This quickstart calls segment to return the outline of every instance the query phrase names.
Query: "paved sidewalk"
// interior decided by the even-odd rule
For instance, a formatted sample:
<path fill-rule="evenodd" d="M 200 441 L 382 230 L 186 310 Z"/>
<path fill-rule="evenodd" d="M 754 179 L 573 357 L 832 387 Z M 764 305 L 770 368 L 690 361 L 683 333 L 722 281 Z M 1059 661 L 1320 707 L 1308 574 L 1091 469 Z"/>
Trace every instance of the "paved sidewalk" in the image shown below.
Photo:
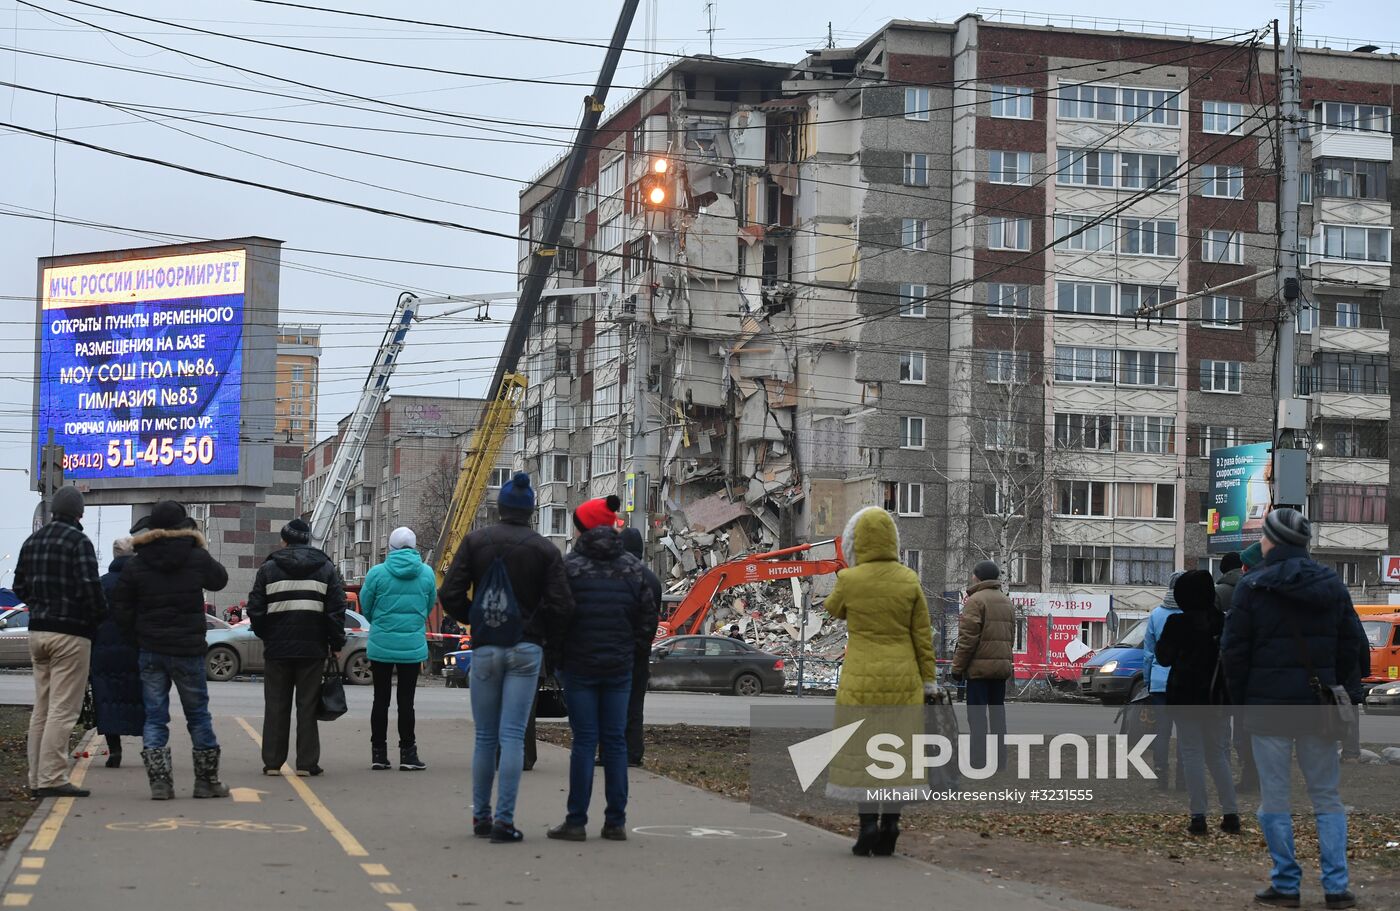
<path fill-rule="evenodd" d="M 125 767 L 109 771 L 97 755 L 81 771 L 93 797 L 44 802 L 35 818 L 36 837 L 12 847 L 14 867 L 0 905 L 41 910 L 98 907 L 112 911 L 189 908 L 428 911 L 463 907 L 544 909 L 659 908 L 675 911 L 763 908 L 916 908 L 1101 909 L 1036 887 L 978 879 L 903 859 L 854 858 L 846 839 L 633 769 L 628 842 L 567 843 L 548 841 L 543 833 L 562 818 L 568 754 L 541 744 L 538 767 L 524 776 L 517 820 L 527 839 L 520 845 L 495 845 L 469 837 L 470 726 L 465 722 L 420 722 L 420 751 L 431 768 L 421 773 L 369 771 L 367 721 L 350 717 L 323 726 L 323 778 L 263 777 L 256 742 L 260 718 L 219 717 L 215 725 L 224 750 L 224 779 L 242 800 L 192 800 L 188 741 L 182 730 L 174 736 L 177 800 L 151 802 L 135 741 L 129 741 Z M 602 801 L 601 771 L 594 800 Z"/>

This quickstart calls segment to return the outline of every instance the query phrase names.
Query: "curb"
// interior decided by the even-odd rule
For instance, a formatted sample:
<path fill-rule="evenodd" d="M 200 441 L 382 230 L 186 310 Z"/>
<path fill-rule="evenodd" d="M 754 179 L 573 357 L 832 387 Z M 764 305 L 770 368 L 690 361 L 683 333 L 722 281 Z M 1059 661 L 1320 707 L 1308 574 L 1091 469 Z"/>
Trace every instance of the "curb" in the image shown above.
<path fill-rule="evenodd" d="M 54 803 L 58 798 L 44 798 L 6 850 L 0 854 L 0 891 L 7 890 L 22 857 L 32 843 L 39 830 L 52 812 Z M 78 751 L 86 750 L 98 732 L 93 727 L 87 731 L 77 746 Z"/>

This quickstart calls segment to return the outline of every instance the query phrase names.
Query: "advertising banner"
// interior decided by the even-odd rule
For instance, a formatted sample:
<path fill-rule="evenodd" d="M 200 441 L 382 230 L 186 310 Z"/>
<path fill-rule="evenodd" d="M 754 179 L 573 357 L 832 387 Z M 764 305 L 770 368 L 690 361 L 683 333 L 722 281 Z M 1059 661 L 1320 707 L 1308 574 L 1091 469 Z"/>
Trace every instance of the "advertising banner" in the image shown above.
<path fill-rule="evenodd" d="M 1271 502 L 1271 443 L 1257 443 L 1211 450 L 1210 455 L 1211 479 L 1207 518 L 1207 548 L 1209 553 L 1225 553 L 1241 550 L 1261 539 L 1264 518 Z"/>
<path fill-rule="evenodd" d="M 239 473 L 242 390 L 246 251 L 240 249 L 45 268 L 41 277 L 38 441 L 47 441 L 49 431 L 64 450 L 65 479 L 78 483 L 112 479 L 195 478 L 235 475 Z"/>

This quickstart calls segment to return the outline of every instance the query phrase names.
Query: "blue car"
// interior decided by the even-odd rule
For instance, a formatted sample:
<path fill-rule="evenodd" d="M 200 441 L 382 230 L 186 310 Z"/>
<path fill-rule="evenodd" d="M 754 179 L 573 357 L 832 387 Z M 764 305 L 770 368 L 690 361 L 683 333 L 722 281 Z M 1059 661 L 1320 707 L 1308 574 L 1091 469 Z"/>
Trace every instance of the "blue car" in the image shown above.
<path fill-rule="evenodd" d="M 1106 705 L 1121 705 L 1136 697 L 1145 685 L 1143 679 L 1145 652 L 1142 646 L 1148 624 L 1143 620 L 1116 642 L 1092 656 L 1083 666 L 1079 680 L 1079 690 L 1082 695 L 1097 697 Z"/>
<path fill-rule="evenodd" d="M 447 653 L 443 659 L 443 675 L 445 679 L 445 685 L 450 688 L 469 688 L 469 676 L 472 654 L 470 650 L 461 650 Z"/>

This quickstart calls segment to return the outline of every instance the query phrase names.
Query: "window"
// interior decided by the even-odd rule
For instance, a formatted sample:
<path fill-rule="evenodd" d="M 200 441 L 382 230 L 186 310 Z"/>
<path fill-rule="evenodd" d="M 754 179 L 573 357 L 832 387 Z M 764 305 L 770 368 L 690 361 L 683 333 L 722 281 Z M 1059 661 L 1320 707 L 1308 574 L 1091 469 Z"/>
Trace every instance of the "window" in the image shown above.
<path fill-rule="evenodd" d="M 1387 355 L 1345 353 L 1327 351 L 1314 354 L 1314 381 L 1313 391 L 1329 393 L 1344 393 L 1378 395 L 1388 395 L 1389 359 Z"/>
<path fill-rule="evenodd" d="M 1353 301 L 1337 300 L 1333 309 L 1334 318 L 1333 325 L 1339 328 L 1361 328 L 1361 306 L 1359 301 Z"/>
<path fill-rule="evenodd" d="M 1067 346 L 1056 346 L 1054 375 L 1056 382 L 1075 383 L 1094 383 L 1111 384 L 1114 379 L 1114 349 Z"/>
<path fill-rule="evenodd" d="M 1218 328 L 1237 329 L 1241 327 L 1243 302 L 1241 298 L 1219 295 L 1211 295 L 1202 300 L 1202 325 L 1209 328 Z"/>
<path fill-rule="evenodd" d="M 925 87 L 906 87 L 904 95 L 904 116 L 905 120 L 926 121 L 930 120 L 931 96 L 930 88 Z"/>
<path fill-rule="evenodd" d="M 1209 458 L 1212 450 L 1232 447 L 1238 445 L 1239 435 L 1237 428 L 1231 426 L 1207 425 L 1201 428 L 1200 437 L 1200 454 L 1202 458 Z"/>
<path fill-rule="evenodd" d="M 1109 415 L 1074 413 L 1055 413 L 1055 444 L 1058 449 L 1070 449 L 1111 451 L 1113 447 L 1113 418 Z"/>
<path fill-rule="evenodd" d="M 929 222 L 925 219 L 906 218 L 902 219 L 900 243 L 904 248 L 922 251 L 927 250 L 927 242 L 929 235 Z"/>
<path fill-rule="evenodd" d="M 592 402 L 594 421 L 616 415 L 619 409 L 619 388 L 617 383 L 610 383 L 595 387 Z"/>
<path fill-rule="evenodd" d="M 987 315 L 992 316 L 1024 317 L 1029 315 L 1030 305 L 1031 285 L 992 283 L 988 286 L 988 300 Z"/>
<path fill-rule="evenodd" d="M 1385 106 L 1336 102 L 1323 102 L 1312 107 L 1312 119 L 1318 128 L 1386 133 L 1390 132 L 1390 109 Z"/>
<path fill-rule="evenodd" d="M 528 436 L 538 436 L 542 431 L 542 407 L 538 404 L 527 408 L 525 414 L 525 431 Z"/>
<path fill-rule="evenodd" d="M 920 450 L 924 448 L 924 418 L 904 416 L 900 418 L 901 443 L 899 448 Z"/>
<path fill-rule="evenodd" d="M 1306 301 L 1300 301 L 1297 316 L 1297 333 L 1303 333 L 1310 334 L 1317 322 L 1316 315 L 1316 308 Z"/>
<path fill-rule="evenodd" d="M 597 252 L 604 253 L 611 251 L 622 245 L 624 237 L 621 214 L 610 217 L 599 226 L 597 236 Z"/>
<path fill-rule="evenodd" d="M 927 316 L 927 286 L 922 284 L 900 284 L 900 316 L 922 318 Z"/>
<path fill-rule="evenodd" d="M 1059 119 L 1079 119 L 1108 121 L 1112 122 L 1118 120 L 1117 103 L 1117 89 L 1111 87 L 1090 85 L 1060 85 L 1058 92 L 1058 103 L 1057 110 Z"/>
<path fill-rule="evenodd" d="M 1316 386 L 1314 368 L 1311 364 L 1301 365 L 1296 365 L 1295 378 L 1295 394 L 1299 397 L 1307 397 L 1311 396 Z"/>
<path fill-rule="evenodd" d="M 1119 290 L 1120 312 L 1125 315 L 1133 315 L 1146 307 L 1156 307 L 1176 297 L 1176 288 L 1171 286 L 1159 286 L 1128 284 L 1121 284 Z M 1175 316 L 1175 306 L 1156 312 L 1168 318 Z"/>
<path fill-rule="evenodd" d="M 1301 204 L 1309 204 L 1313 202 L 1313 181 L 1314 176 L 1313 172 L 1304 171 L 1300 173 L 1300 181 L 1299 198 Z M 1305 261 L 1299 265 L 1306 265 Z"/>
<path fill-rule="evenodd" d="M 624 277 L 630 279 L 640 276 L 651 267 L 650 238 L 645 236 L 627 242 L 624 251 Z"/>
<path fill-rule="evenodd" d="M 987 449 L 1006 450 L 1023 450 L 1027 449 L 1028 435 L 1026 427 L 1006 417 L 988 417 L 983 420 L 983 434 L 984 444 Z"/>
<path fill-rule="evenodd" d="M 1175 518 L 1175 485 L 1171 483 L 1154 483 L 1120 482 L 1116 485 L 1116 516 L 1128 518 L 1169 519 Z"/>
<path fill-rule="evenodd" d="M 923 516 L 923 487 L 922 483 L 906 482 L 899 482 L 897 486 L 897 513 L 901 516 Z"/>
<path fill-rule="evenodd" d="M 1105 220 L 1100 216 L 1088 215 L 1057 215 L 1054 218 L 1056 245 L 1061 249 L 1074 251 L 1095 252 L 1111 249 L 1113 245 L 1113 224 L 1111 219 Z"/>
<path fill-rule="evenodd" d="M 1203 196 L 1236 199 L 1243 197 L 1243 167 L 1234 165 L 1208 165 L 1201 167 L 1201 192 Z"/>
<path fill-rule="evenodd" d="M 1111 284 L 1087 282 L 1067 282 L 1061 281 L 1056 283 L 1057 299 L 1057 311 L 1064 313 L 1073 313 L 1091 315 L 1112 315 L 1114 311 L 1113 300 L 1115 286 Z"/>
<path fill-rule="evenodd" d="M 1176 387 L 1175 370 L 1175 353 L 1155 351 L 1124 350 L 1120 352 L 1118 381 L 1120 385 L 1171 388 Z"/>
<path fill-rule="evenodd" d="M 1222 230 L 1205 230 L 1202 236 L 1201 253 L 1203 262 L 1224 263 L 1243 263 L 1242 232 Z"/>
<path fill-rule="evenodd" d="M 1031 222 L 1029 218 L 1015 218 L 994 216 L 988 218 L 988 249 L 1023 250 L 1030 250 Z"/>
<path fill-rule="evenodd" d="M 1236 102 L 1215 102 L 1207 101 L 1202 103 L 1202 128 L 1205 133 L 1228 134 L 1239 134 L 1244 118 L 1244 104 Z"/>
<path fill-rule="evenodd" d="M 1327 565 L 1335 570 L 1343 584 L 1350 586 L 1360 585 L 1362 581 L 1361 564 L 1358 560 L 1339 559 L 1327 561 Z"/>
<path fill-rule="evenodd" d="M 304 382 L 305 376 L 305 368 L 302 366 L 293 366 L 291 369 L 291 382 Z"/>
<path fill-rule="evenodd" d="M 1029 380 L 1029 353 L 1024 351 L 990 350 L 985 353 L 986 359 L 985 373 L 987 383 L 1023 383 Z"/>
<path fill-rule="evenodd" d="M 511 468 L 496 467 L 491 469 L 488 481 L 488 488 L 500 488 L 510 481 L 512 474 Z"/>
<path fill-rule="evenodd" d="M 542 509 L 541 527 L 544 534 L 551 537 L 566 536 L 568 532 L 568 511 L 566 507 L 549 506 Z"/>
<path fill-rule="evenodd" d="M 902 549 L 900 552 L 900 562 L 904 564 L 907 568 L 913 571 L 916 575 L 921 577 L 922 552 L 919 550 L 910 550 Z"/>
<path fill-rule="evenodd" d="M 545 405 L 542 418 L 542 431 L 552 431 L 559 430 L 568 432 L 572 430 L 572 407 L 564 402 L 555 402 L 552 407 Z"/>
<path fill-rule="evenodd" d="M 1066 516 L 1082 516 L 1105 517 L 1109 515 L 1108 502 L 1108 483 L 1099 481 L 1068 481 L 1062 480 L 1056 482 L 1056 514 Z"/>
<path fill-rule="evenodd" d="M 1321 521 L 1351 524 L 1383 524 L 1387 523 L 1386 508 L 1388 487 L 1384 485 L 1371 485 L 1325 483 L 1317 485 L 1316 504 L 1311 513 Z"/>
<path fill-rule="evenodd" d="M 1134 547 L 1119 547 L 1114 549 L 1112 583 L 1118 585 L 1161 586 L 1166 585 L 1176 568 L 1174 548 Z"/>
<path fill-rule="evenodd" d="M 1323 243 L 1322 258 L 1355 261 L 1390 262 L 1391 229 L 1340 225 L 1322 225 Z"/>
<path fill-rule="evenodd" d="M 1318 196 L 1387 200 L 1388 172 L 1389 162 L 1349 159 L 1321 158 L 1314 163 L 1314 191 Z"/>
<path fill-rule="evenodd" d="M 1178 121 L 1178 105 L 1179 93 L 1168 90 L 1121 88 L 1122 99 L 1121 118 L 1124 122 L 1164 125 L 1176 125 Z"/>
<path fill-rule="evenodd" d="M 618 442 L 616 438 L 611 438 L 592 444 L 592 476 L 596 477 L 617 472 L 618 468 Z"/>
<path fill-rule="evenodd" d="M 596 369 L 608 363 L 617 358 L 620 352 L 620 331 L 618 327 L 614 326 L 599 330 L 596 334 L 591 348 L 592 364 L 592 369 Z"/>
<path fill-rule="evenodd" d="M 299 430 L 303 429 L 303 423 L 301 419 L 293 418 L 290 422 L 290 430 Z"/>
<path fill-rule="evenodd" d="M 899 382 L 903 384 L 926 384 L 926 352 L 919 350 L 905 352 L 901 354 Z"/>
<path fill-rule="evenodd" d="M 540 458 L 540 483 L 570 483 L 571 477 L 569 456 L 565 453 L 549 453 Z"/>
<path fill-rule="evenodd" d="M 1174 418 L 1170 417 L 1137 415 L 1125 415 L 1120 418 L 1120 448 L 1122 452 L 1145 454 L 1168 454 L 1176 452 Z"/>
<path fill-rule="evenodd" d="M 1154 190 L 1170 192 L 1175 190 L 1176 180 L 1174 173 L 1178 164 L 1177 156 L 1173 155 L 1123 152 L 1121 156 L 1122 187 L 1128 189 Z"/>
<path fill-rule="evenodd" d="M 1178 105 L 1179 93 L 1171 90 L 1085 85 L 1061 85 L 1059 89 L 1058 116 L 1062 119 L 1082 119 L 1114 122 L 1177 125 L 1179 116 Z"/>
<path fill-rule="evenodd" d="M 623 158 L 619 156 L 600 169 L 598 181 L 598 190 L 600 198 L 605 199 L 613 196 L 619 193 L 623 184 L 623 175 L 624 163 Z"/>
<path fill-rule="evenodd" d="M 1123 218 L 1120 245 L 1120 251 L 1126 254 L 1150 256 L 1176 256 L 1176 235 L 1177 223 L 1173 220 L 1145 220 L 1133 218 Z"/>
<path fill-rule="evenodd" d="M 989 182 L 999 184 L 1029 184 L 1031 180 L 1032 159 L 1030 152 L 1000 151 L 990 151 L 989 156 Z"/>
<path fill-rule="evenodd" d="M 1107 584 L 1110 578 L 1111 548 L 1106 546 L 1086 545 L 1053 545 L 1051 549 L 1051 582 L 1065 584 Z"/>
<path fill-rule="evenodd" d="M 1013 652 L 1017 654 L 1025 653 L 1027 647 L 1028 631 L 1028 618 L 1020 617 L 1014 619 L 1014 635 Z"/>
<path fill-rule="evenodd" d="M 1017 551 L 1008 555 L 999 553 L 993 556 L 1001 570 L 1001 577 L 1008 585 L 1024 584 L 1026 580 L 1026 568 L 1027 558 L 1024 552 Z M 1023 631 L 1018 631 L 1018 635 L 1023 635 Z"/>
<path fill-rule="evenodd" d="M 1032 89 L 1027 86 L 989 86 L 991 117 L 1015 119 L 1031 119 L 1033 115 L 1033 100 Z"/>
<path fill-rule="evenodd" d="M 555 375 L 568 375 L 572 372 L 573 366 L 573 352 L 569 349 L 556 349 L 553 363 Z"/>
<path fill-rule="evenodd" d="M 904 157 L 903 184 L 907 186 L 918 186 L 925 187 L 929 185 L 929 155 L 925 153 L 906 153 Z"/>
<path fill-rule="evenodd" d="M 304 405 L 300 402 L 292 402 L 289 407 L 289 415 L 296 417 L 302 416 L 304 413 Z"/>
<path fill-rule="evenodd" d="M 1388 457 L 1388 423 L 1381 421 L 1333 421 L 1323 420 L 1318 431 L 1316 445 L 1318 456 L 1336 458 L 1383 459 Z"/>
<path fill-rule="evenodd" d="M 1241 362 L 1216 360 L 1201 360 L 1201 392 L 1239 393 L 1241 389 Z"/>
<path fill-rule="evenodd" d="M 1071 149 L 1060 149 L 1058 153 L 1056 182 L 1061 185 L 1110 187 L 1114 185 L 1115 155 L 1111 152 L 1090 151 Z"/>
<path fill-rule="evenodd" d="M 984 515 L 993 516 L 1017 516 L 1024 515 L 1028 500 L 1027 492 L 1024 486 L 1003 481 L 996 483 L 988 483 L 984 485 Z"/>

